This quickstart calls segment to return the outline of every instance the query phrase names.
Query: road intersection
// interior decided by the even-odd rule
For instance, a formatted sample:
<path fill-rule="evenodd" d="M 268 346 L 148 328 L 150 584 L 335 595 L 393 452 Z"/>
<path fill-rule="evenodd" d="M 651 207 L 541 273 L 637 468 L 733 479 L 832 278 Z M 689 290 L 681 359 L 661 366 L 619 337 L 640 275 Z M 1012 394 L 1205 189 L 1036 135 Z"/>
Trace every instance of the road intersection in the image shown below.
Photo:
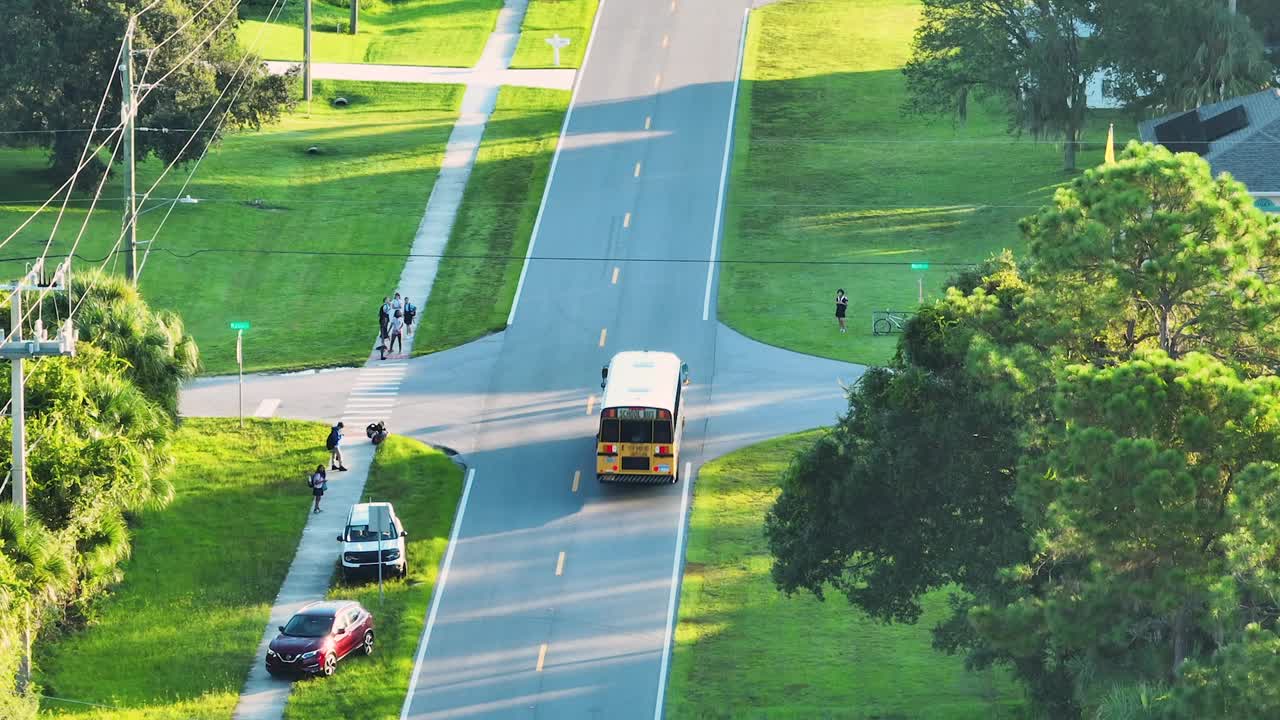
<path fill-rule="evenodd" d="M 470 468 L 448 564 L 439 581 L 402 718 L 464 717 L 659 718 L 683 557 L 683 534 L 698 467 L 705 461 L 757 440 L 833 422 L 845 406 L 843 387 L 860 376 L 861 367 L 801 355 L 756 343 L 715 322 L 714 254 L 741 43 L 748 0 L 603 2 L 560 144 L 508 330 L 463 347 L 409 361 L 386 411 L 390 430 L 459 451 Z M 692 366 L 681 483 L 659 487 L 600 486 L 592 476 L 599 370 L 613 353 L 627 349 L 670 350 Z M 344 415 L 361 369 L 247 378 L 246 406 L 268 401 L 284 416 L 331 421 Z M 234 379 L 214 378 L 194 382 L 182 394 L 185 415 L 235 415 Z"/>

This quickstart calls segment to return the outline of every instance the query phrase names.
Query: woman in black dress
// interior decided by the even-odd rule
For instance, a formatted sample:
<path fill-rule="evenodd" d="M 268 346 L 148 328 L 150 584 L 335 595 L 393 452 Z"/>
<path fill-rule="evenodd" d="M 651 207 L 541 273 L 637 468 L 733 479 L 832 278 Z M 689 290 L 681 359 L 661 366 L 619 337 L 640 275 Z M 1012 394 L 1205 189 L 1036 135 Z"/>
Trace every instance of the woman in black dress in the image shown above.
<path fill-rule="evenodd" d="M 848 303 L 848 299 L 843 289 L 838 289 L 835 300 L 836 304 L 835 309 L 835 316 L 838 322 L 840 334 L 846 333 L 846 312 Z"/>

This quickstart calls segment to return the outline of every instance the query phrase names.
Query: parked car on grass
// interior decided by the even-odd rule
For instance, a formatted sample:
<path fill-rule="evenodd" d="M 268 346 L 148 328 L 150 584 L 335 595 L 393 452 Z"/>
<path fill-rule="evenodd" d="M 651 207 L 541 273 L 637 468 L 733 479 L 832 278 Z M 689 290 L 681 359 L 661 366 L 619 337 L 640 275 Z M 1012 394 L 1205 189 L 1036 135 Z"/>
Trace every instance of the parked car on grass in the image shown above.
<path fill-rule="evenodd" d="M 270 643 L 265 662 L 267 671 L 273 675 L 298 674 L 332 676 L 340 660 L 357 650 L 366 655 L 372 655 L 374 648 L 374 621 L 372 615 L 358 603 L 353 601 L 323 601 L 310 603 L 297 612 L 287 624 L 279 627 L 280 634 Z"/>
<path fill-rule="evenodd" d="M 340 554 L 341 572 L 344 582 L 357 577 L 377 577 L 380 546 L 383 577 L 406 577 L 408 572 L 405 542 L 406 533 L 392 505 L 386 502 L 354 504 L 350 511 L 343 534 L 336 538 L 342 545 Z"/>

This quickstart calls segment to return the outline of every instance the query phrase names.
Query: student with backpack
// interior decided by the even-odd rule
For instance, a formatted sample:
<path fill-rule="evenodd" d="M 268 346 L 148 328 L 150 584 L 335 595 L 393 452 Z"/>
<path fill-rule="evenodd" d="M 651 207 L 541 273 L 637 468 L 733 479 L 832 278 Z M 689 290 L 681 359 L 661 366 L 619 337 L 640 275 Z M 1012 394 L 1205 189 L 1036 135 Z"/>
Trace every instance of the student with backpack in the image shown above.
<path fill-rule="evenodd" d="M 324 466 L 322 464 L 317 466 L 316 470 L 308 478 L 308 485 L 311 489 L 314 500 L 313 514 L 321 512 L 320 506 L 320 502 L 327 487 L 327 480 Z"/>
<path fill-rule="evenodd" d="M 339 422 L 332 427 L 326 441 L 326 448 L 330 454 L 331 470 L 345 471 L 349 470 L 344 465 L 340 445 L 343 435 L 342 430 L 344 426 L 343 422 Z"/>
<path fill-rule="evenodd" d="M 388 298 L 384 296 L 384 301 L 379 310 L 379 342 L 377 349 L 380 353 L 380 360 L 386 360 L 386 348 L 389 341 L 389 332 L 391 320 L 391 306 Z"/>
<path fill-rule="evenodd" d="M 417 309 L 415 305 L 411 303 L 407 295 L 404 299 L 404 306 L 403 310 L 404 316 L 404 325 L 406 334 L 412 336 L 413 332 L 413 323 L 417 313 Z"/>

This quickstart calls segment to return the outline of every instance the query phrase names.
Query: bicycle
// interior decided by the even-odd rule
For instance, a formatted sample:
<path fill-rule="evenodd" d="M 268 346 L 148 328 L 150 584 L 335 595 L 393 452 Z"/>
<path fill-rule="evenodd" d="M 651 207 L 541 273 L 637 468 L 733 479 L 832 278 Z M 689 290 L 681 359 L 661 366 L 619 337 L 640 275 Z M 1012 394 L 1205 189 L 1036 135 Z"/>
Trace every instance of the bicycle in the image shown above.
<path fill-rule="evenodd" d="M 896 332 L 904 332 L 906 324 L 913 313 L 906 311 L 873 311 L 873 336 L 887 335 Z"/>

